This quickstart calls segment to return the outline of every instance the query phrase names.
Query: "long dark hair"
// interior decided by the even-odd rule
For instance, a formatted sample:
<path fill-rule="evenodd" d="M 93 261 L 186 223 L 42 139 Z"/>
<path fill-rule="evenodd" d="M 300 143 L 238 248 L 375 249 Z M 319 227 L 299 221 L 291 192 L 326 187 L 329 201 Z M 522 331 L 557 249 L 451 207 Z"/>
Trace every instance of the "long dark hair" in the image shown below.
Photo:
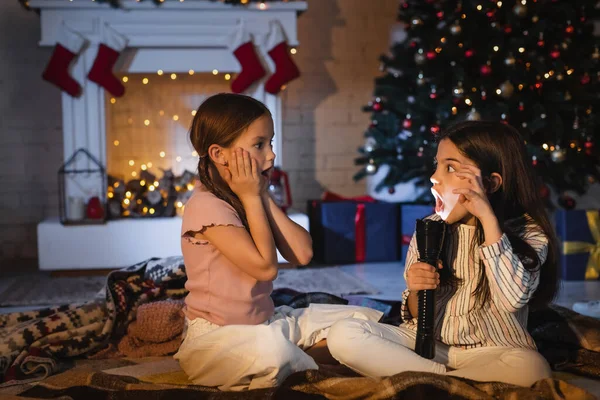
<path fill-rule="evenodd" d="M 189 134 L 190 140 L 194 148 L 200 157 L 198 165 L 198 173 L 200 181 L 204 187 L 216 196 L 230 204 L 237 212 L 244 225 L 248 229 L 246 213 L 240 200 L 220 176 L 216 167 L 208 154 L 209 147 L 214 144 L 228 149 L 234 142 L 254 121 L 263 116 L 271 116 L 270 112 L 266 106 L 259 101 L 251 97 L 237 94 L 222 93 L 209 97 L 199 107 L 192 122 Z"/>
<path fill-rule="evenodd" d="M 501 122 L 483 121 L 463 121 L 448 128 L 441 133 L 438 140 L 449 139 L 463 155 L 473 161 L 480 169 L 483 177 L 489 176 L 494 172 L 500 174 L 503 180 L 500 188 L 488 196 L 491 205 L 501 227 L 526 269 L 531 270 L 540 268 L 540 281 L 537 289 L 529 304 L 533 309 L 545 305 L 555 297 L 558 289 L 558 244 L 554 230 L 546 211 L 544 203 L 539 193 L 539 182 L 529 160 L 523 138 L 515 128 Z M 547 258 L 541 266 L 535 250 L 523 238 L 527 229 L 526 215 L 530 216 L 548 238 L 548 249 Z M 477 303 L 482 306 L 490 300 L 489 281 L 481 264 L 481 274 L 475 294 Z M 485 242 L 482 224 L 477 220 L 472 250 Z"/>

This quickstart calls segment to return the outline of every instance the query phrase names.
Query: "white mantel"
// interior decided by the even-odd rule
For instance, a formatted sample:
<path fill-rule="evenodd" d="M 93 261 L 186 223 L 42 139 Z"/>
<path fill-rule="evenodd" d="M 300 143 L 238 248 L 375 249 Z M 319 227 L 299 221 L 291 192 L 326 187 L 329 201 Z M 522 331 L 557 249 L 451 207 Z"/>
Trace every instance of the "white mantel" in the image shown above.
<path fill-rule="evenodd" d="M 160 69 L 166 73 L 209 72 L 215 70 L 225 73 L 240 73 L 240 66 L 227 43 L 241 21 L 252 36 L 256 49 L 271 71 L 275 68 L 264 46 L 270 20 L 276 20 L 280 22 L 290 46 L 297 46 L 297 16 L 308 7 L 305 1 L 280 3 L 268 1 L 263 9 L 257 2 L 246 6 L 236 6 L 205 0 L 167 0 L 158 7 L 150 1 L 123 0 L 123 9 L 112 8 L 107 4 L 99 4 L 91 0 L 29 0 L 30 8 L 40 9 L 41 25 L 41 46 L 55 46 L 61 24 L 65 24 L 85 37 L 89 44 L 73 64 L 71 74 L 82 87 L 82 95 L 78 99 L 62 92 L 62 117 L 65 162 L 78 148 L 85 148 L 106 167 L 106 126 L 104 89 L 87 79 L 87 74 L 92 66 L 107 25 L 128 38 L 128 48 L 122 53 L 116 68 L 117 72 L 140 73 L 154 73 Z M 166 241 L 172 244 L 166 248 L 164 237 L 165 224 L 172 225 L 170 231 L 177 233 L 181 220 L 173 217 L 170 222 L 162 221 L 152 224 L 152 220 L 136 220 L 110 221 L 103 226 L 65 227 L 55 220 L 47 220 L 38 226 L 38 242 L 40 270 L 120 267 L 128 265 L 130 259 L 138 257 L 140 262 L 145 257 L 179 254 L 178 241 Z M 261 81 L 252 87 L 248 94 L 264 102 L 273 114 L 275 130 L 274 146 L 277 154 L 277 163 L 281 166 L 281 98 L 265 92 Z M 119 240 L 116 234 L 131 235 L 140 230 L 144 231 L 147 237 L 143 249 L 136 249 L 129 240 Z M 82 260 L 83 253 L 69 255 L 71 248 L 90 246 L 100 248 L 94 253 L 103 254 L 102 258 Z M 85 237 L 90 235 L 101 242 L 92 244 L 86 241 Z M 146 233 L 156 227 L 156 235 Z M 304 221 L 304 217 L 299 214 L 298 219 Z M 152 254 L 146 253 L 156 248 Z"/>

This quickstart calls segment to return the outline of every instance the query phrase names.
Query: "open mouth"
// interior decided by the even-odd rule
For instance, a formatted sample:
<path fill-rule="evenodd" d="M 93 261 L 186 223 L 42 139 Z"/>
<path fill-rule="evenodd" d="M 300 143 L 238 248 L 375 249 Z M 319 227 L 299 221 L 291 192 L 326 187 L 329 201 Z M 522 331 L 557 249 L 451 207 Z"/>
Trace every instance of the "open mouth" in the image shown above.
<path fill-rule="evenodd" d="M 270 167 L 263 171 L 262 172 L 261 174 L 265 177 L 268 178 L 270 177 L 270 174 L 273 169 L 273 165 L 272 167 Z"/>
<path fill-rule="evenodd" d="M 432 194 L 434 195 L 436 203 L 435 206 L 435 212 L 438 214 L 444 211 L 444 202 L 442 198 L 436 191 L 432 189 Z"/>

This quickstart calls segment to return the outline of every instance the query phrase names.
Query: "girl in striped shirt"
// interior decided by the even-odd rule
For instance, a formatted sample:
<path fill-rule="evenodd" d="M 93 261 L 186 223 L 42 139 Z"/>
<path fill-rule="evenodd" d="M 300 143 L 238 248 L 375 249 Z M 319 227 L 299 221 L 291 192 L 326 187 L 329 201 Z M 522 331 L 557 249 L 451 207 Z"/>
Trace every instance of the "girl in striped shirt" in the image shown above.
<path fill-rule="evenodd" d="M 440 136 L 435 163 L 437 168 L 431 178 L 433 194 L 436 200 L 435 214 L 427 218 L 444 221 L 449 225 L 438 273 L 433 266 L 419 262 L 415 235 L 410 243 L 404 275 L 408 287 L 403 294 L 402 318 L 404 322 L 399 327 L 354 319 L 339 321 L 332 327 L 328 337 L 328 348 L 338 361 L 367 376 L 387 376 L 406 371 L 420 371 L 451 375 L 479 381 L 497 381 L 526 386 L 552 375 L 548 363 L 536 350 L 536 345 L 526 329 L 529 307 L 541 306 L 551 301 L 557 290 L 557 246 L 555 236 L 537 188 L 537 183 L 524 146 L 524 141 L 516 129 L 499 122 L 465 121 L 448 129 Z M 434 360 L 422 358 L 414 352 L 418 309 L 417 292 L 426 289 L 436 289 L 436 349 Z"/>

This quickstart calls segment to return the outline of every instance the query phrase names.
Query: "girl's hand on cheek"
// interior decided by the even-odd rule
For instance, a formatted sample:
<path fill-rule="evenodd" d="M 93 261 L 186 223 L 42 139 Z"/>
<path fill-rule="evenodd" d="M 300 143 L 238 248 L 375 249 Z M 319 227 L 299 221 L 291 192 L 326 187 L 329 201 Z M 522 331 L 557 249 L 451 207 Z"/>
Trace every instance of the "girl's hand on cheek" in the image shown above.
<path fill-rule="evenodd" d="M 260 196 L 263 183 L 263 178 L 258 169 L 257 163 L 245 149 L 237 148 L 233 153 L 228 167 L 225 172 L 225 180 L 233 192 L 241 199 L 250 196 Z"/>

